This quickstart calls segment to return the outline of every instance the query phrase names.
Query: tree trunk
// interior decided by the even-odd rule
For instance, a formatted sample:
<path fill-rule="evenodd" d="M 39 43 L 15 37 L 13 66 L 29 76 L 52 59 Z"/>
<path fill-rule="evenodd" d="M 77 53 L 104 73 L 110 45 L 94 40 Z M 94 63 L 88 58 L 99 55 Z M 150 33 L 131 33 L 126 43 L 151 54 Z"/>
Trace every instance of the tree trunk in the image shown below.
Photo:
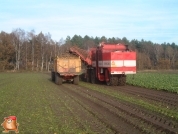
<path fill-rule="evenodd" d="M 42 56 L 41 67 L 41 71 L 43 71 L 44 58 L 43 54 Z"/>
<path fill-rule="evenodd" d="M 32 37 L 32 72 L 34 69 L 34 39 Z"/>

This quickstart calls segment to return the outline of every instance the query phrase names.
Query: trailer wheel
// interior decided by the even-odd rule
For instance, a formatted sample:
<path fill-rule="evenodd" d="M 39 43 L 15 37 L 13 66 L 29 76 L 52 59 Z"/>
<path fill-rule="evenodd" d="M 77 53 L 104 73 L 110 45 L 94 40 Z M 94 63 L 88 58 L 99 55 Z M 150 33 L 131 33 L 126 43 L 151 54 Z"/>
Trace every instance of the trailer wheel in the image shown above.
<path fill-rule="evenodd" d="M 57 85 L 61 85 L 62 83 L 62 77 L 60 77 L 60 76 L 57 72 L 55 75 L 55 82 Z"/>
<path fill-rule="evenodd" d="M 118 77 L 111 75 L 109 77 L 109 81 L 108 81 L 105 83 L 109 86 L 117 86 L 118 84 Z"/>
<path fill-rule="evenodd" d="M 62 83 L 62 77 L 59 76 L 58 79 L 58 84 L 61 85 Z"/>
<path fill-rule="evenodd" d="M 123 76 L 118 77 L 118 84 L 119 86 L 123 86 L 126 85 L 126 75 L 121 75 Z"/>
<path fill-rule="evenodd" d="M 59 74 L 57 73 L 55 73 L 55 82 L 58 86 L 59 84 Z"/>
<path fill-rule="evenodd" d="M 77 77 L 74 77 L 74 84 L 77 85 L 78 85 L 79 81 L 79 76 L 75 76 Z"/>
<path fill-rule="evenodd" d="M 55 72 L 51 72 L 51 79 L 54 83 L 55 79 Z"/>
<path fill-rule="evenodd" d="M 93 69 L 92 71 L 91 69 L 90 77 L 91 75 L 90 79 L 91 77 L 91 82 L 92 84 L 96 84 L 98 81 L 95 75 L 95 69 Z"/>

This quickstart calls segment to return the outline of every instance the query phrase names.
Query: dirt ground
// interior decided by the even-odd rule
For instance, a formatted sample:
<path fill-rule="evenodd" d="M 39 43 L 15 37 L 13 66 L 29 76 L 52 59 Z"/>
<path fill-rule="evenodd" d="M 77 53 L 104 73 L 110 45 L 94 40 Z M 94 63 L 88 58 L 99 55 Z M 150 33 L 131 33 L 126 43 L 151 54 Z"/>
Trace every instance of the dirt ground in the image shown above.
<path fill-rule="evenodd" d="M 166 134 L 171 133 L 173 134 L 178 132 L 178 122 L 173 118 L 168 118 L 168 117 L 153 111 L 150 111 L 140 106 L 122 100 L 116 99 L 116 98 L 82 86 L 66 83 L 62 84 L 60 87 L 58 93 L 55 93 L 62 97 L 61 98 L 70 108 L 69 116 L 73 116 L 76 123 L 81 129 L 85 129 L 89 128 L 95 133 L 101 133 L 101 134 L 105 133 L 112 134 L 119 133 L 123 134 L 128 133 L 126 134 L 153 133 L 164 133 Z M 109 87 L 110 92 L 120 93 L 138 98 L 139 99 L 144 100 L 152 104 L 158 104 L 166 107 L 171 108 L 178 112 L 178 95 L 176 94 L 166 92 L 162 91 L 157 91 L 138 87 L 128 86 L 113 87 Z M 102 89 L 102 87 L 107 87 L 104 85 L 100 85 Z M 58 107 L 56 104 L 51 107 Z M 56 115 L 58 112 L 56 110 Z"/>

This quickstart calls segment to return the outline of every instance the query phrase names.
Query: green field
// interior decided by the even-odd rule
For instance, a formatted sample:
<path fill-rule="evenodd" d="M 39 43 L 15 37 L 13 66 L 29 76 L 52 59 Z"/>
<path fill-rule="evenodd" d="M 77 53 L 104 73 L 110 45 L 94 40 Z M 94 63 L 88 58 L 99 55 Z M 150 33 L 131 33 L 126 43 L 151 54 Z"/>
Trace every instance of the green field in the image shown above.
<path fill-rule="evenodd" d="M 178 72 L 174 72 L 170 71 L 172 72 L 139 72 L 135 75 L 128 75 L 127 78 L 127 84 L 134 85 L 134 86 L 138 86 L 152 89 L 161 90 L 165 90 L 170 92 L 174 92 L 178 93 Z"/>
<path fill-rule="evenodd" d="M 56 134 L 75 133 L 79 134 L 90 133 L 90 127 L 83 130 L 77 125 L 75 121 L 74 116 L 70 116 L 70 106 L 71 102 L 67 101 L 66 97 L 62 93 L 61 86 L 58 86 L 51 81 L 49 74 L 39 73 L 0 73 L 0 124 L 4 122 L 4 117 L 7 117 L 13 115 L 17 116 L 17 122 L 20 124 L 19 129 L 19 133 L 24 134 Z M 127 82 L 130 84 L 157 89 L 163 89 L 178 93 L 178 74 L 174 74 L 146 73 L 139 73 L 134 76 L 130 75 L 127 79 Z M 136 99 L 130 98 L 121 94 L 117 94 L 113 93 L 108 90 L 97 88 L 100 85 L 91 85 L 91 88 L 86 82 L 81 82 L 80 85 L 85 86 L 92 89 L 100 92 L 117 98 L 121 100 L 127 101 L 141 106 L 149 105 Z M 148 108 L 156 109 L 151 103 Z M 0 128 L 0 133 L 4 130 L 1 126 Z M 168 112 L 164 109 L 162 111 Z M 176 115 L 176 119 L 178 118 Z"/>
<path fill-rule="evenodd" d="M 77 133 L 81 133 L 81 130 L 75 126 L 74 120 L 67 115 L 68 111 L 66 102 L 62 102 L 56 92 L 60 87 L 55 85 L 54 83 L 50 81 L 50 76 L 46 74 L 34 73 L 0 73 L 0 124 L 3 123 L 5 117 L 13 115 L 17 116 L 17 122 L 20 124 L 19 129 L 19 134 L 52 134 Z M 0 128 L 0 134 L 4 130 L 1 126 Z M 14 133 L 13 131 L 9 133 Z"/>

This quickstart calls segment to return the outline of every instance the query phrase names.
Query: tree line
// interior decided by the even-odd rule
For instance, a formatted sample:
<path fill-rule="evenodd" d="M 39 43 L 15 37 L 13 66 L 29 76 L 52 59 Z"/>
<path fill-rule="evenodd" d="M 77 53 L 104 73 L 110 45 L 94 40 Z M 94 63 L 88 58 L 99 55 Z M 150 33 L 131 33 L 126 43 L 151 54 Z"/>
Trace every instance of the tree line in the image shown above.
<path fill-rule="evenodd" d="M 0 71 L 11 70 L 20 70 L 43 71 L 48 71 L 52 68 L 53 59 L 57 56 L 67 51 L 71 46 L 76 45 L 81 48 L 86 50 L 92 47 L 97 47 L 100 42 L 117 43 L 122 43 L 129 46 L 130 49 L 137 52 L 137 70 L 154 69 L 178 69 L 178 46 L 174 43 L 164 43 L 160 44 L 154 43 L 150 41 L 146 41 L 142 39 L 141 41 L 134 39 L 130 41 L 125 37 L 121 38 L 106 38 L 105 36 L 99 37 L 94 37 L 75 35 L 73 37 L 67 36 L 65 40 L 61 39 L 57 42 L 51 39 L 50 33 L 45 33 L 40 32 L 39 34 L 35 34 L 34 30 L 27 32 L 19 28 L 14 30 L 10 33 L 7 33 L 1 30 L 0 37 Z"/>

